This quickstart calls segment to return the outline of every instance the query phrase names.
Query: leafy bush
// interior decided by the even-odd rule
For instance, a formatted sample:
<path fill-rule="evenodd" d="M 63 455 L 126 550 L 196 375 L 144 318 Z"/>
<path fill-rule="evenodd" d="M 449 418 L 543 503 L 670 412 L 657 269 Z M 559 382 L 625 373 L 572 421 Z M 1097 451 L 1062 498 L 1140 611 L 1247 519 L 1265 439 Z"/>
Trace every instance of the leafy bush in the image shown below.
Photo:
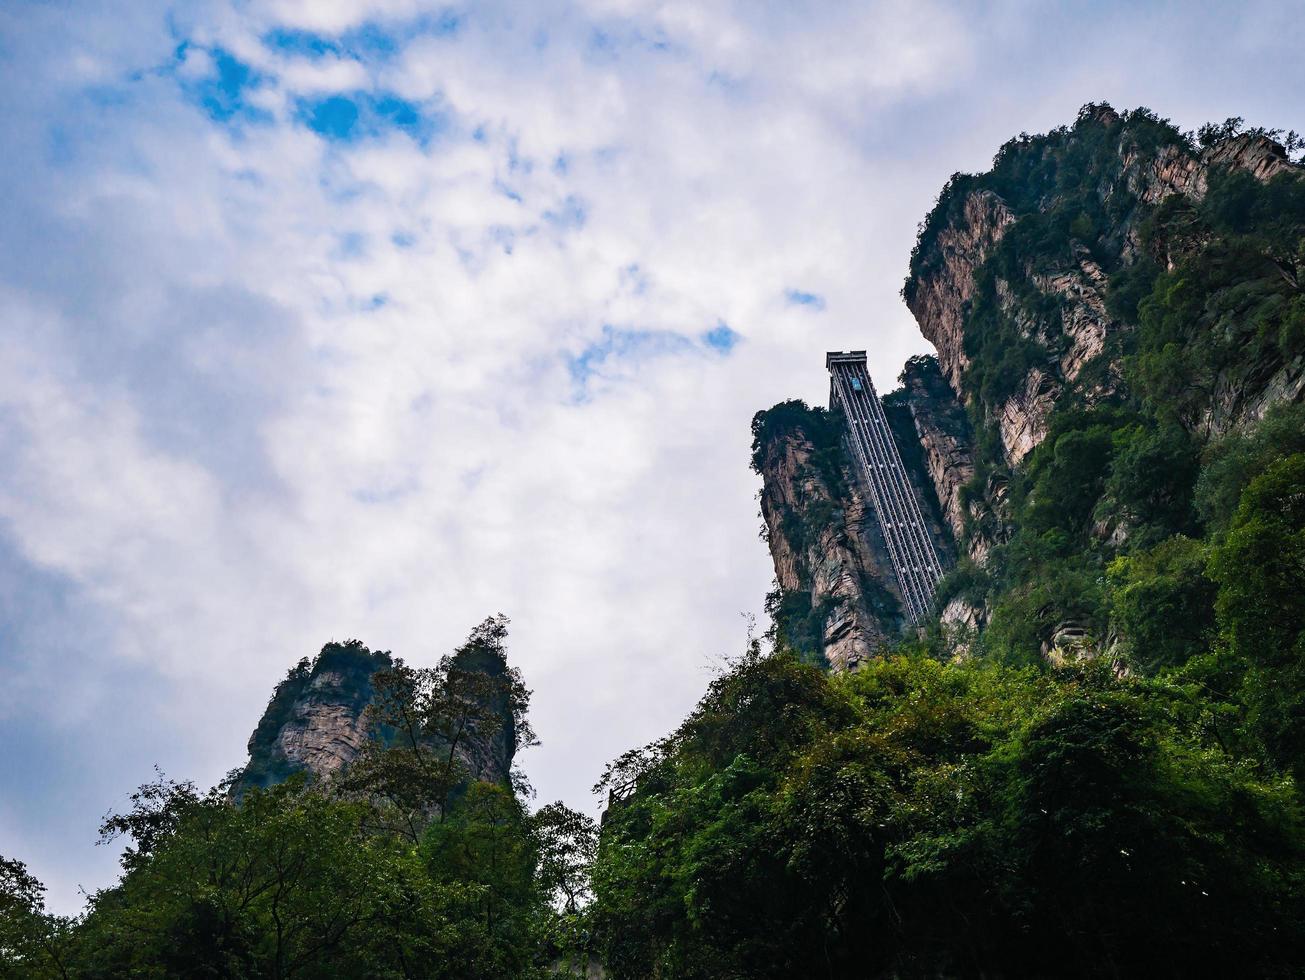
<path fill-rule="evenodd" d="M 1116 558 L 1109 567 L 1111 622 L 1130 646 L 1132 664 L 1150 674 L 1163 667 L 1181 665 L 1194 655 L 1206 651 L 1213 642 L 1215 622 L 1214 609 L 1216 585 L 1206 574 L 1207 550 L 1200 542 L 1176 535 L 1148 551 Z"/>

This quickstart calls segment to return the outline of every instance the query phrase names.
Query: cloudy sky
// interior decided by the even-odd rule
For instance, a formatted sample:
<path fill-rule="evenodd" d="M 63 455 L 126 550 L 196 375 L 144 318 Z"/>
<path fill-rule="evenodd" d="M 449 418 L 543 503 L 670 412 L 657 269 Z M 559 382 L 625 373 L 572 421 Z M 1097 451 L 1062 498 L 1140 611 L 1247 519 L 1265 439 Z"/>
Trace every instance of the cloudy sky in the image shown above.
<path fill-rule="evenodd" d="M 544 744 L 519 758 L 540 795 L 595 812 L 588 789 L 609 757 L 669 730 L 692 704 L 721 658 L 739 652 L 771 580 L 748 461 L 750 415 L 784 397 L 824 398 L 823 351 L 868 347 L 877 382 L 889 389 L 905 356 L 928 349 L 897 296 L 916 226 L 950 172 L 982 169 L 1005 137 L 1069 122 L 1084 101 L 1150 106 L 1185 127 L 1240 114 L 1252 123 L 1304 129 L 1305 43 L 1297 3 L 1175 4 L 862 2 L 527 2 L 436 7 L 411 0 L 304 0 L 81 3 L 8 1 L 0 14 L 0 747 L 0 853 L 28 861 L 64 912 L 113 878 L 116 854 L 93 846 L 98 819 L 159 767 L 209 785 L 244 760 L 245 742 L 279 676 L 330 639 L 354 638 L 430 664 L 489 612 L 513 618 L 511 653 L 535 692 L 533 716 Z"/>

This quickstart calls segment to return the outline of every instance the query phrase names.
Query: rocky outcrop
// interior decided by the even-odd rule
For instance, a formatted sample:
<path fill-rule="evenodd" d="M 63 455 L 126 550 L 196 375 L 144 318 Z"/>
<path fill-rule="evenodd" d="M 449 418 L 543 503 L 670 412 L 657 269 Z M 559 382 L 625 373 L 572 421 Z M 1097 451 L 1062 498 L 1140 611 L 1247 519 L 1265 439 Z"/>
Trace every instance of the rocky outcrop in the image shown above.
<path fill-rule="evenodd" d="M 763 479 L 761 509 L 780 596 L 801 597 L 798 609 L 808 621 L 800 624 L 790 610 L 786 622 L 777 624 L 791 645 L 802 646 L 804 626 L 808 626 L 815 649 L 836 670 L 850 669 L 875 654 L 901 626 L 900 598 L 879 530 L 864 499 L 842 462 L 822 467 L 815 458 L 819 450 L 810 430 L 823 425 L 813 421 L 812 425 L 793 424 L 760 447 L 758 469 Z M 827 455 L 838 448 L 827 443 L 828 433 L 818 433 Z"/>
<path fill-rule="evenodd" d="M 935 346 L 944 376 L 968 404 L 977 396 L 966 382 L 972 361 L 966 345 L 967 321 L 981 274 L 985 269 L 995 277 L 993 287 L 1000 316 L 1046 355 L 1030 364 L 1001 401 L 980 406 L 982 417 L 998 429 L 1008 464 L 1019 464 L 1046 436 L 1048 416 L 1060 397 L 1070 391 L 1088 405 L 1112 395 L 1120 383 L 1120 363 L 1111 353 L 1111 339 L 1131 327 L 1110 315 L 1106 301 L 1108 276 L 1086 242 L 1071 240 L 1069 261 L 1049 253 L 1021 254 L 1022 270 L 1006 262 L 996 271 L 986 265 L 1011 228 L 1025 213 L 1051 213 L 1060 202 L 1054 193 L 1014 206 L 987 184 L 986 176 L 954 178 L 927 223 L 903 294 L 925 337 Z M 1140 225 L 1155 206 L 1176 194 L 1197 202 L 1206 195 L 1215 168 L 1240 169 L 1263 181 L 1300 166 L 1291 162 L 1283 147 L 1263 133 L 1241 133 L 1197 152 L 1176 133 L 1141 115 L 1138 132 L 1109 106 L 1088 107 L 1074 129 L 1059 131 L 1050 138 L 1022 138 L 1015 149 L 1041 153 L 1045 169 L 1054 169 L 1065 148 L 1101 133 L 1115 141 L 1113 152 L 1081 179 L 1094 181 L 1100 209 L 1113 220 L 1097 245 L 1127 266 L 1141 255 Z M 1214 433 L 1262 415 L 1267 406 L 1285 398 L 1301 398 L 1305 377 L 1301 364 L 1271 365 L 1252 390 L 1216 391 L 1207 427 Z M 1084 370 L 1099 362 L 1101 370 Z"/>
<path fill-rule="evenodd" d="M 1197 201 L 1205 195 L 1211 170 L 1218 167 L 1242 170 L 1263 181 L 1297 167 L 1290 160 L 1283 146 L 1262 133 L 1245 133 L 1219 142 L 1196 155 L 1181 145 L 1174 144 L 1162 147 L 1150 158 L 1137 147 L 1120 148 L 1122 168 L 1127 177 L 1129 190 L 1145 204 L 1156 204 L 1177 193 Z"/>
<path fill-rule="evenodd" d="M 1073 248 L 1075 266 L 1050 274 L 1032 274 L 1032 281 L 1043 294 L 1057 298 L 1062 304 L 1061 329 L 1067 343 L 1058 363 L 1060 376 L 1068 382 L 1077 381 L 1084 368 L 1104 352 L 1107 334 L 1122 327 L 1107 311 L 1105 300 L 1108 277 L 1086 247 L 1076 244 Z M 1111 384 L 1092 393 L 1099 398 L 1113 389 L 1113 383 L 1118 381 L 1118 364 L 1112 366 Z"/>
<path fill-rule="evenodd" d="M 777 642 L 822 660 L 834 670 L 852 669 L 900 636 L 905 623 L 899 587 L 880 523 L 846 448 L 843 416 L 787 401 L 755 416 L 753 467 L 762 476 L 761 514 L 775 569 L 777 588 L 769 601 Z M 967 467 L 968 431 L 962 411 L 940 373 L 935 359 L 907 369 L 914 384 L 882 398 L 887 420 L 928 531 L 944 569 L 955 559 L 953 524 L 938 505 L 937 487 L 948 486 L 954 491 L 973 474 Z"/>
<path fill-rule="evenodd" d="M 1033 367 L 1027 372 L 1019 389 L 1003 403 L 996 421 L 1008 463 L 1017 464 L 1042 441 L 1048 430 L 1049 417 L 1063 388 L 1044 368 Z"/>
<path fill-rule="evenodd" d="M 234 790 L 237 798 L 252 787 L 264 788 L 282 782 L 295 773 L 304 773 L 313 779 L 328 779 L 338 775 L 359 756 L 370 739 L 386 737 L 374 729 L 366 709 L 374 700 L 373 675 L 394 666 L 389 652 L 371 651 L 358 640 L 341 643 L 328 643 L 313 660 L 303 659 L 277 687 L 248 743 L 249 760 Z M 502 782 L 509 778 L 515 744 L 512 713 L 505 700 L 489 705 L 495 722 L 460 743 L 455 754 L 468 778 Z M 498 677 L 507 671 L 501 658 L 475 650 L 463 650 L 453 660 L 460 669 Z"/>
<path fill-rule="evenodd" d="M 944 226 L 938 234 L 929 276 L 916 277 L 908 304 L 926 338 L 935 347 L 944 376 L 955 391 L 961 391 L 965 372 L 969 365 L 964 349 L 964 315 L 975 288 L 975 274 L 1016 216 L 1003 200 L 991 191 L 981 190 L 965 196 L 959 219 Z"/>
<path fill-rule="evenodd" d="M 1297 402 L 1305 398 L 1305 357 L 1298 356 L 1284 363 L 1273 360 L 1248 366 L 1241 365 L 1236 373 L 1223 372 L 1217 377 L 1210 401 L 1210 407 L 1204 418 L 1202 428 L 1211 435 L 1221 435 L 1244 423 L 1261 420 L 1271 407 L 1282 402 Z"/>
<path fill-rule="evenodd" d="M 921 449 L 925 472 L 942 517 L 956 542 L 964 541 L 970 511 L 963 501 L 962 489 L 974 478 L 973 439 L 964 410 L 934 358 L 918 357 L 908 361 L 901 375 L 905 399 Z"/>
<path fill-rule="evenodd" d="M 358 756 L 370 735 L 365 712 L 373 697 L 372 674 L 392 666 L 389 653 L 371 651 L 358 641 L 326 644 L 314 660 L 303 659 L 278 686 L 248 744 L 249 758 L 239 788 L 272 786 L 301 771 L 318 778 L 334 776 Z"/>

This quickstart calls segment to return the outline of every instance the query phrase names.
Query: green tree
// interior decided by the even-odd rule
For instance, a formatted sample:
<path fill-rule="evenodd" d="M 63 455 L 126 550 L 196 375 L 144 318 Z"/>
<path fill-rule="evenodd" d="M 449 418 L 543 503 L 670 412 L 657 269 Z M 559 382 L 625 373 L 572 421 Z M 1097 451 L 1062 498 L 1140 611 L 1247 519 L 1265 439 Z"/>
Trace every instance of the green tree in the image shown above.
<path fill-rule="evenodd" d="M 199 796 L 187 786 L 159 781 L 143 790 L 131 812 L 106 819 L 106 835 L 156 827 L 160 810 L 173 815 L 170 828 L 145 840 L 134 837 L 122 885 L 95 894 L 77 938 L 79 976 L 165 975 L 286 977 L 452 975 L 447 964 L 473 965 L 484 956 L 485 945 L 461 911 L 470 898 L 465 887 L 435 888 L 411 850 L 394 839 L 367 832 L 361 804 L 334 799 L 298 777 L 268 790 L 251 790 L 237 806 L 222 788 Z"/>
<path fill-rule="evenodd" d="M 1148 551 L 1117 558 L 1110 564 L 1108 574 L 1111 621 L 1129 644 L 1132 663 L 1149 673 L 1164 667 L 1181 665 L 1193 656 L 1207 651 L 1214 640 L 1215 620 L 1214 609 L 1216 585 L 1206 574 L 1207 550 L 1200 542 L 1176 535 Z"/>
<path fill-rule="evenodd" d="M 71 975 L 68 967 L 70 934 L 73 923 L 68 919 L 46 913 L 44 902 L 45 887 L 29 873 L 22 862 L 0 856 L 0 978 L 66 978 Z"/>
<path fill-rule="evenodd" d="M 427 827 L 421 846 L 422 856 L 432 880 L 441 885 L 474 887 L 476 921 L 488 939 L 493 976 L 519 976 L 530 972 L 543 937 L 547 894 L 537 874 L 539 858 L 537 842 L 524 806 L 507 788 L 486 782 L 474 782 L 443 819 Z"/>
<path fill-rule="evenodd" d="M 947 664 L 916 656 L 872 661 L 853 674 L 831 679 L 783 654 L 744 661 L 720 679 L 676 733 L 615 766 L 633 787 L 609 806 L 599 844 L 591 918 L 608 967 L 616 977 L 961 976 L 1190 976 L 1206 971 L 1290 977 L 1301 954 L 1301 816 L 1290 782 L 1263 779 L 1207 740 L 1201 712 L 1188 689 L 1117 677 L 1101 664 L 1051 674 L 979 663 Z M 786 695 L 790 714 L 767 710 Z"/>
<path fill-rule="evenodd" d="M 480 772 L 472 772 L 469 763 L 506 765 L 506 760 L 535 740 L 527 715 L 530 696 L 518 669 L 508 666 L 505 654 L 508 619 L 500 614 L 486 619 L 472 631 L 467 641 L 433 668 L 412 668 L 399 659 L 390 669 L 377 672 L 372 680 L 376 695 L 368 711 L 373 737 L 342 778 L 340 785 L 344 791 L 386 803 L 378 812 L 388 826 L 417 841 L 430 818 L 443 818 L 450 804 Z M 488 746 L 495 759 L 472 759 L 469 753 L 472 741 Z"/>
<path fill-rule="evenodd" d="M 1221 632 L 1234 655 L 1248 664 L 1246 695 L 1250 721 L 1279 765 L 1305 778 L 1305 603 L 1300 602 L 1305 589 L 1305 453 L 1298 453 L 1276 462 L 1246 488 L 1225 542 L 1214 552 L 1209 569 L 1219 587 L 1217 606 Z"/>

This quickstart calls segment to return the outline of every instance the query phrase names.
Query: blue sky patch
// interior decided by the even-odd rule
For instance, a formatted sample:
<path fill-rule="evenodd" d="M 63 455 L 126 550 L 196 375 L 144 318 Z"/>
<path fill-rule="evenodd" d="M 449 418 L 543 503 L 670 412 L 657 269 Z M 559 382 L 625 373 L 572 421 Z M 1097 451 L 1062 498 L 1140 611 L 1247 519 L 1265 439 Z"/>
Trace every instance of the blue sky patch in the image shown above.
<path fill-rule="evenodd" d="M 824 311 L 826 303 L 823 297 L 818 294 L 791 288 L 785 291 L 785 298 L 788 305 L 803 306 L 816 311 Z"/>
<path fill-rule="evenodd" d="M 742 336 L 721 321 L 717 326 L 700 334 L 696 339 L 674 331 L 617 327 L 611 324 L 603 324 L 601 338 L 590 343 L 577 354 L 567 356 L 567 365 L 573 386 L 572 402 L 581 403 L 590 400 L 589 384 L 593 379 L 615 379 L 637 367 L 642 362 L 665 356 L 703 356 L 704 349 L 726 355 L 742 340 Z"/>
<path fill-rule="evenodd" d="M 591 379 L 603 373 L 603 369 L 614 361 L 637 361 L 653 357 L 690 352 L 694 346 L 689 338 L 671 331 L 622 328 L 604 323 L 600 339 L 589 344 L 577 355 L 568 356 L 567 365 L 575 390 L 574 401 L 588 401 L 587 386 Z"/>
<path fill-rule="evenodd" d="M 714 328 L 704 332 L 701 336 L 702 342 L 714 350 L 726 355 L 738 344 L 742 337 L 739 333 L 735 331 L 722 321 Z"/>
<path fill-rule="evenodd" d="M 582 202 L 573 195 L 569 195 L 558 208 L 546 210 L 543 214 L 543 219 L 556 230 L 562 231 L 582 228 L 587 216 L 587 212 Z"/>
<path fill-rule="evenodd" d="M 384 62 L 390 60 L 410 42 L 421 36 L 446 37 L 456 35 L 463 24 L 463 18 L 451 10 L 440 13 L 391 22 L 368 21 L 339 34 L 325 34 L 300 29 L 278 28 L 266 32 L 261 39 L 266 47 L 291 57 L 300 57 L 316 60 L 328 55 L 346 57 L 366 62 Z"/>
<path fill-rule="evenodd" d="M 379 136 L 388 130 L 397 130 L 405 133 L 423 146 L 446 125 L 444 118 L 438 114 L 427 114 L 419 103 L 404 99 L 392 93 L 355 92 L 318 98 L 299 98 L 296 103 L 295 115 L 298 121 L 320 136 L 332 142 L 351 142 Z"/>
<path fill-rule="evenodd" d="M 346 140 L 353 137 L 360 115 L 358 104 L 352 99 L 342 96 L 332 96 L 315 102 L 305 100 L 300 102 L 300 118 L 302 122 L 319 135 L 332 140 Z"/>
<path fill-rule="evenodd" d="M 216 47 L 207 50 L 214 64 L 214 73 L 197 81 L 182 81 L 182 91 L 213 120 L 230 125 L 242 122 L 271 122 L 271 116 L 267 111 L 251 104 L 247 98 L 250 91 L 258 89 L 266 83 L 266 79 L 226 50 Z M 176 50 L 176 61 L 182 61 L 190 47 L 189 43 L 183 43 Z"/>
<path fill-rule="evenodd" d="M 335 40 L 313 32 L 297 29 L 278 28 L 268 32 L 261 39 L 264 45 L 287 55 L 316 59 L 328 54 L 340 53 L 340 45 Z"/>

